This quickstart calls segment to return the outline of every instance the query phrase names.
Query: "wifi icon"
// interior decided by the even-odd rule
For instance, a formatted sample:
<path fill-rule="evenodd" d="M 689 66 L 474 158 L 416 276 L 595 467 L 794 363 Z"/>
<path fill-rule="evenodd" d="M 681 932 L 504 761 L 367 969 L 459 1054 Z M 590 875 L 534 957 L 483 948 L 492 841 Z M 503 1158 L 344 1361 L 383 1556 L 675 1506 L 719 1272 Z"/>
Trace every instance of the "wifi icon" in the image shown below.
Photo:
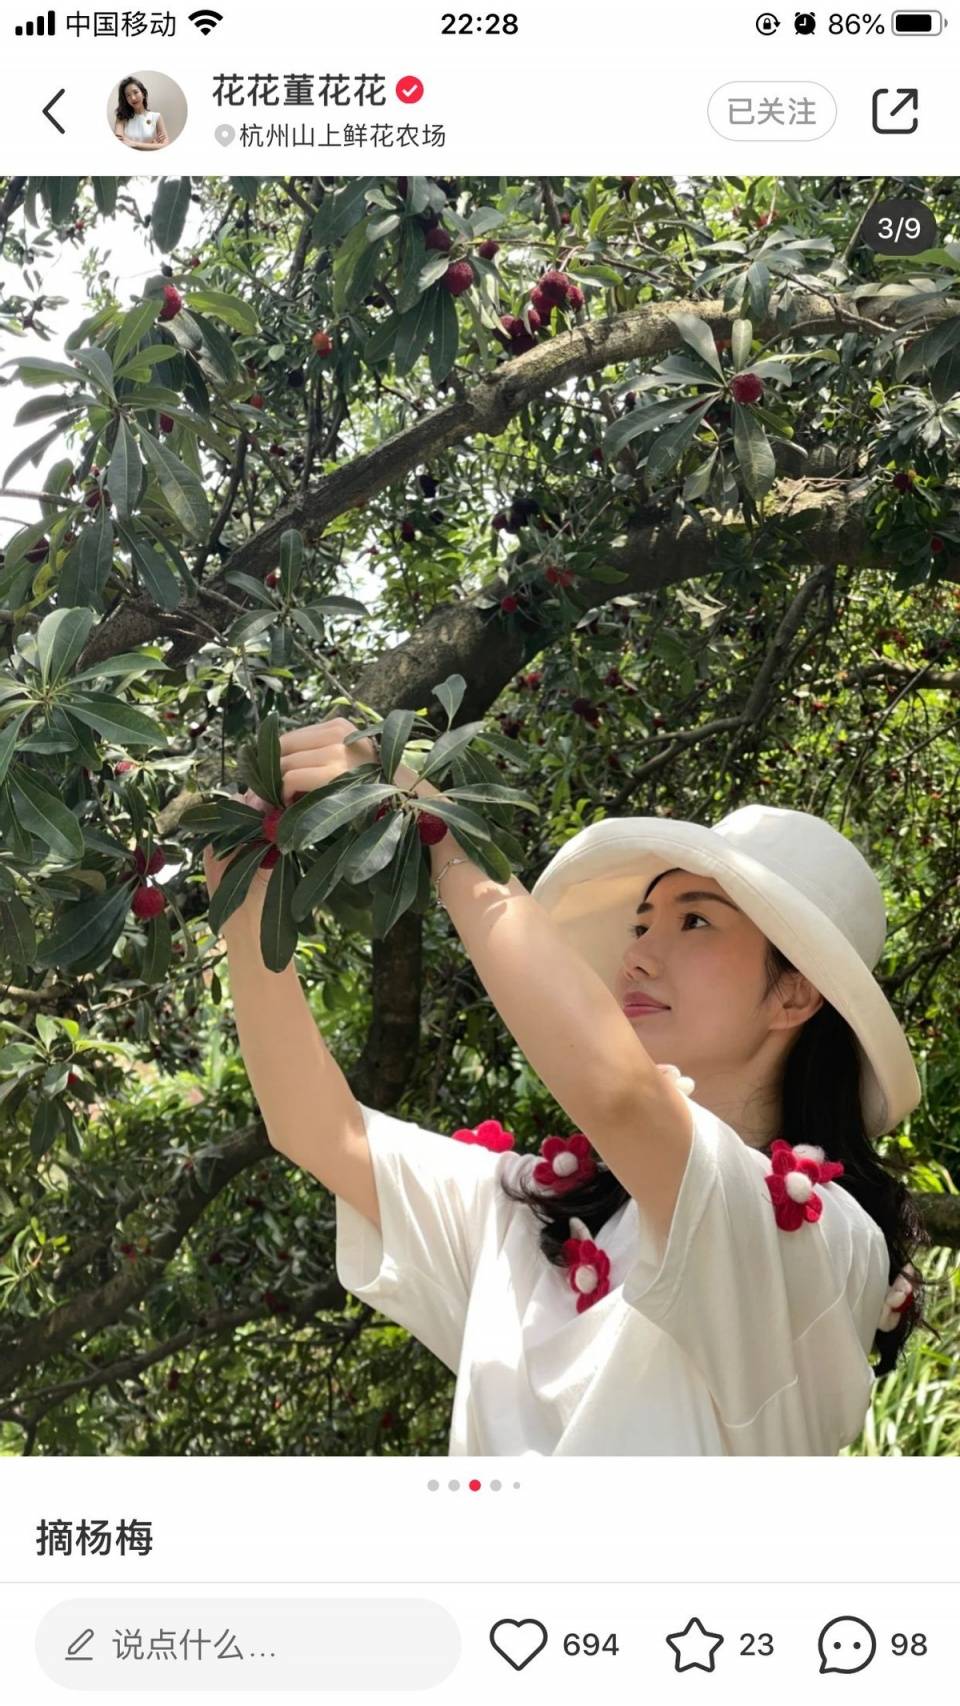
<path fill-rule="evenodd" d="M 195 25 L 205 36 L 212 32 L 222 19 L 222 15 L 211 9 L 206 8 L 189 15 L 189 21 Z"/>

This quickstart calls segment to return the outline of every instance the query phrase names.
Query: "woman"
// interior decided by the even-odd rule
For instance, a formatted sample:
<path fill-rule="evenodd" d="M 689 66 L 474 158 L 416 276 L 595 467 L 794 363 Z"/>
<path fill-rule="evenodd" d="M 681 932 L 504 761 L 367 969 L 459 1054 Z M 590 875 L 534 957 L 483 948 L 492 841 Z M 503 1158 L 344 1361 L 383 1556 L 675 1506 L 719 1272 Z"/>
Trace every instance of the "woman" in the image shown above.
<path fill-rule="evenodd" d="M 514 877 L 500 885 L 482 874 L 448 833 L 429 848 L 436 889 L 498 1011 L 533 1068 L 581 1132 L 545 1140 L 539 1158 L 511 1151 L 513 1139 L 494 1118 L 448 1137 L 358 1104 L 354 1120 L 341 1074 L 307 1084 L 316 1056 L 314 1028 L 283 1010 L 280 980 L 261 968 L 257 930 L 233 917 L 225 928 L 240 1043 L 273 1144 L 336 1191 L 338 1277 L 348 1289 L 418 1337 L 457 1374 L 449 1450 L 456 1454 L 834 1454 L 860 1434 L 875 1377 L 867 1353 L 880 1351 L 879 1373 L 888 1369 L 919 1315 L 923 1282 L 906 1257 L 923 1236 L 905 1189 L 883 1170 L 870 1143 L 915 1107 L 921 1091 L 906 1038 L 872 974 L 887 928 L 881 886 L 856 847 L 819 817 L 750 804 L 710 828 L 658 818 L 604 819 L 570 838 L 528 893 Z M 355 725 L 340 717 L 280 736 L 284 803 L 377 756 L 370 740 L 342 744 Z M 394 778 L 412 812 L 442 796 L 402 764 Z M 299 1114 L 278 1138 L 285 1106 L 299 1088 Z M 214 888 L 225 865 L 206 849 L 207 882 Z M 350 1126 L 338 1156 L 325 1128 Z M 248 904 L 262 905 L 264 870 Z"/>
<path fill-rule="evenodd" d="M 116 110 L 115 134 L 128 146 L 143 150 L 151 150 L 165 147 L 170 142 L 160 111 L 149 110 L 148 91 L 138 78 L 130 78 L 120 85 L 118 104 Z"/>

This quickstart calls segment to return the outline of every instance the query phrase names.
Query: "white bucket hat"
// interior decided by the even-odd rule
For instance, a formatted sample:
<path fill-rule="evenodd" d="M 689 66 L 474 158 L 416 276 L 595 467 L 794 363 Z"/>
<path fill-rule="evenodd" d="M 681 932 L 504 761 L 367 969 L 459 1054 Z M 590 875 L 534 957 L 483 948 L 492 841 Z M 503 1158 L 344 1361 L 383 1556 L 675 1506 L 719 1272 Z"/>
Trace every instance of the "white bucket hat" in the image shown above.
<path fill-rule="evenodd" d="M 711 829 L 696 823 L 651 817 L 607 818 L 576 833 L 554 856 L 530 891 L 564 936 L 619 998 L 618 980 L 629 926 L 652 878 L 675 867 L 712 878 L 851 1026 L 857 1040 L 861 1066 L 860 1093 L 866 1133 L 872 1139 L 893 1128 L 921 1101 L 921 1087 L 906 1035 L 872 973 L 883 949 L 887 913 L 879 880 L 853 842 L 820 817 L 794 810 L 750 803 L 731 812 Z"/>

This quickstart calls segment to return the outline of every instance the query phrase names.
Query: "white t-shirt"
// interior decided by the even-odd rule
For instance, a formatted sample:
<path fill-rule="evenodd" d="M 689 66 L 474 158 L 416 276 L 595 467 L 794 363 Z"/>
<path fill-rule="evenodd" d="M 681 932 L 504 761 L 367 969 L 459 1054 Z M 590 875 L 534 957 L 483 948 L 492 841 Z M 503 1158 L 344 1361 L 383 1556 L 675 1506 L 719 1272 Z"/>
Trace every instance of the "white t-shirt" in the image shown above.
<path fill-rule="evenodd" d="M 124 123 L 124 133 L 130 141 L 148 141 L 156 139 L 156 129 L 160 114 L 156 111 L 148 110 L 141 113 L 136 113 Z"/>
<path fill-rule="evenodd" d="M 578 1314 L 567 1270 L 549 1262 L 539 1247 L 540 1222 L 531 1209 L 506 1197 L 498 1182 L 534 1165 L 540 1156 L 486 1150 L 363 1106 L 383 1230 L 337 1196 L 336 1270 L 343 1286 L 419 1339 L 457 1375 L 449 1445 L 450 1455 L 833 1455 L 860 1436 L 875 1374 L 867 1358 L 889 1285 L 884 1233 L 838 1180 L 818 1187 L 822 1216 L 792 1232 L 779 1229 L 765 1179 L 771 1161 L 717 1116 L 692 1101 L 694 1136 L 665 1247 L 660 1250 L 636 1200 L 630 1198 L 594 1237 L 611 1262 L 609 1293 Z"/>

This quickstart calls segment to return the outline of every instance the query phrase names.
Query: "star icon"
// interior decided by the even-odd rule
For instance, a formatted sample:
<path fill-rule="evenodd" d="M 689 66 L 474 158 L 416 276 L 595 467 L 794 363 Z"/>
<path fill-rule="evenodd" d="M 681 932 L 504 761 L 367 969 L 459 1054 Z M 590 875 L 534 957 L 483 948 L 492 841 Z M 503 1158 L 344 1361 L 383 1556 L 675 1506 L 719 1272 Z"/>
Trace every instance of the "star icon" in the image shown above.
<path fill-rule="evenodd" d="M 695 1617 L 689 1620 L 685 1629 L 668 1635 L 665 1639 L 675 1652 L 677 1673 L 692 1668 L 700 1668 L 711 1674 L 714 1670 L 714 1652 L 723 1643 L 724 1636 L 705 1629 L 699 1618 Z"/>

